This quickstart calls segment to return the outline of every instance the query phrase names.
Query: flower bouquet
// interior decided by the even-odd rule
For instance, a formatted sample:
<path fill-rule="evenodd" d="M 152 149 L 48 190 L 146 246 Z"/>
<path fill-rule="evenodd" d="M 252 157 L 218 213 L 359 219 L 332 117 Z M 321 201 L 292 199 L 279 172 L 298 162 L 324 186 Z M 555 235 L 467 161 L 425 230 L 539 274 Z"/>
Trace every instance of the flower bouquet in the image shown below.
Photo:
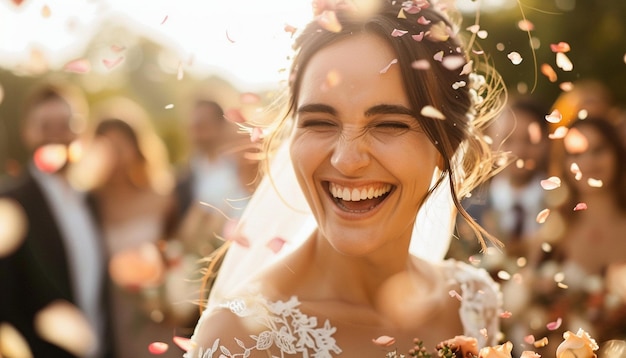
<path fill-rule="evenodd" d="M 510 341 L 496 346 L 490 346 L 479 349 L 477 339 L 472 337 L 460 336 L 440 342 L 431 353 L 424 346 L 422 340 L 414 339 L 415 346 L 405 354 L 400 353 L 395 350 L 386 353 L 385 358 L 407 358 L 411 357 L 424 358 L 433 358 L 437 357 L 448 358 L 512 358 L 513 345 Z M 563 340 L 556 350 L 554 358 L 617 358 L 626 356 L 626 341 L 607 341 L 601 349 L 593 338 L 581 328 L 575 333 L 568 331 L 563 334 Z M 374 340 L 374 344 L 385 347 L 393 345 L 396 341 L 391 337 L 383 336 Z M 533 351 L 523 351 L 519 358 L 536 358 L 542 356 Z M 546 340 L 537 341 L 536 347 L 547 344 Z"/>

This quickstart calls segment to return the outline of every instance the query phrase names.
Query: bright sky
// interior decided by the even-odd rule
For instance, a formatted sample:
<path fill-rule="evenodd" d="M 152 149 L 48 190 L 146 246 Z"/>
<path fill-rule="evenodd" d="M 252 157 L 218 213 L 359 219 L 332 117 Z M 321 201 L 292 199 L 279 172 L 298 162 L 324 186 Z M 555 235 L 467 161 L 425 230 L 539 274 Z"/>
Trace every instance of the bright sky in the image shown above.
<path fill-rule="evenodd" d="M 127 0 L 8 0 L 0 2 L 0 66 L 9 68 L 24 67 L 26 62 L 36 67 L 39 56 L 33 60 L 32 50 L 37 49 L 51 69 L 61 69 L 68 62 L 81 57 L 91 38 L 99 32 L 104 22 L 111 21 L 125 23 L 131 29 L 171 48 L 182 62 L 186 63 L 185 70 L 193 75 L 218 72 L 233 82 L 253 85 L 278 83 L 286 74 L 279 69 L 288 67 L 287 56 L 290 52 L 291 38 L 284 30 L 284 25 L 303 26 L 311 17 L 310 0 Z M 471 0 L 458 0 L 458 6 L 464 9 L 476 2 Z M 483 5 L 502 4 L 506 0 L 483 0 Z"/>

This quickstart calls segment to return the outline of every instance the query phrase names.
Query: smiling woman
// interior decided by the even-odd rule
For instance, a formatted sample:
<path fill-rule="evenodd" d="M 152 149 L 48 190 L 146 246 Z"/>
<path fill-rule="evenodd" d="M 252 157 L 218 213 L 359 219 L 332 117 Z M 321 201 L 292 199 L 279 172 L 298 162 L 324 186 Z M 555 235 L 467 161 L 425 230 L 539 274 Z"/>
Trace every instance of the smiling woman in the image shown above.
<path fill-rule="evenodd" d="M 217 354 L 255 357 L 292 355 L 330 357 L 342 354 L 352 357 L 384 357 L 385 351 L 369 342 L 395 346 L 400 353 L 413 349 L 415 336 L 428 348 L 452 336 L 464 334 L 478 338 L 478 346 L 495 343 L 498 338 L 498 316 L 501 302 L 498 288 L 486 272 L 456 261 L 439 261 L 437 252 L 421 252 L 433 262 L 416 257 L 410 248 L 413 240 L 437 240 L 415 232 L 416 218 L 435 198 L 436 188 L 445 191 L 463 214 L 458 199 L 491 174 L 494 158 L 482 138 L 482 125 L 499 110 L 496 74 L 491 82 L 477 74 L 453 26 L 443 12 L 443 5 L 425 0 L 395 1 L 391 0 L 327 1 L 314 1 L 315 20 L 300 31 L 290 74 L 290 88 L 287 114 L 269 128 L 274 129 L 264 140 L 268 150 L 285 137 L 293 171 L 315 223 L 300 219 L 299 205 L 278 213 L 278 202 L 262 198 L 274 187 L 288 207 L 293 201 L 293 192 L 282 176 L 271 173 L 255 194 L 230 242 L 237 242 L 227 254 L 206 309 L 198 323 L 188 357 L 211 357 Z M 278 253 L 294 241 L 298 242 L 292 250 L 269 265 L 256 265 L 254 256 L 268 249 Z M 239 265 L 249 268 L 239 283 L 228 279 Z M 253 231 L 241 231 L 260 216 L 267 219 Z M 255 238 L 276 229 L 277 235 L 266 241 Z M 438 231 L 449 233 L 444 220 Z M 272 165 L 279 163 L 286 157 L 275 156 Z M 287 234 L 279 230 L 284 226 L 290 226 Z M 482 229 L 470 222 L 479 234 Z M 293 228 L 293 221 L 303 225 Z M 301 242 L 296 237 L 307 234 Z"/>

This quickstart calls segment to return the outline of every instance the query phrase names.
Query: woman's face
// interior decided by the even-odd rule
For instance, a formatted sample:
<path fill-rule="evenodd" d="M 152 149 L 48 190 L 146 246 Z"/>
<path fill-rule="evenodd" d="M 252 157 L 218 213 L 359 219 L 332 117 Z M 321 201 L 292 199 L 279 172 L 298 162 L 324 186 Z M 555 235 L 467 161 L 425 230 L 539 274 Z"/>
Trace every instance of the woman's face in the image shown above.
<path fill-rule="evenodd" d="M 582 192 L 587 192 L 591 190 L 597 190 L 599 184 L 598 179 L 602 184 L 599 188 L 609 188 L 614 184 L 613 181 L 615 177 L 617 161 L 616 154 L 599 131 L 588 125 L 583 125 L 570 130 L 564 139 L 566 154 L 566 163 L 568 170 L 575 163 L 578 167 L 582 175 L 575 185 Z"/>
<path fill-rule="evenodd" d="M 393 51 L 380 39 L 372 35 L 356 35 L 322 49 L 313 56 L 303 73 L 296 111 L 296 125 L 290 152 L 297 178 L 316 218 L 321 232 L 337 250 L 349 255 L 362 255 L 392 244 L 388 247 L 402 248 L 398 241 L 408 246 L 417 212 L 429 188 L 434 170 L 439 161 L 439 154 L 411 113 L 410 103 L 404 90 L 400 71 L 396 63 L 384 71 L 395 58 Z"/>

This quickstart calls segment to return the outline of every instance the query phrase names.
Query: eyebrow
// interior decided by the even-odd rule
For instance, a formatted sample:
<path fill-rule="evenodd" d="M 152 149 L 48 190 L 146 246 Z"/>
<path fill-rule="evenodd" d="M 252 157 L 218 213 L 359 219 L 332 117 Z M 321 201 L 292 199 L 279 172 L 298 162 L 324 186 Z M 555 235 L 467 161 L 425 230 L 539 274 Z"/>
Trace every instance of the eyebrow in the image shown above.
<path fill-rule="evenodd" d="M 364 113 L 366 117 L 370 117 L 375 115 L 384 114 L 398 114 L 405 115 L 414 116 L 414 112 L 410 109 L 404 106 L 400 105 L 384 104 L 380 104 L 369 108 Z M 311 104 L 307 104 L 302 106 L 297 109 L 296 113 L 324 113 L 332 115 L 337 115 L 337 111 L 332 107 L 328 105 L 316 103 Z"/>

